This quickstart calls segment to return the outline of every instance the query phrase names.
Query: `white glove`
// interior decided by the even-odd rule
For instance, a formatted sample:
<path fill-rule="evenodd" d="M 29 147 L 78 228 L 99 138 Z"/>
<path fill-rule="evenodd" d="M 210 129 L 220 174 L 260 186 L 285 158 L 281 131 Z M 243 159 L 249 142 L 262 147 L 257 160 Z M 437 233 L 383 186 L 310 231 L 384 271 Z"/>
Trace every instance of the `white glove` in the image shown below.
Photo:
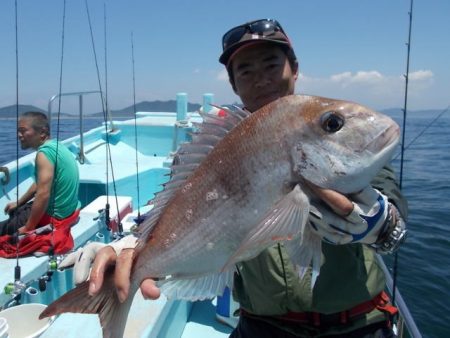
<path fill-rule="evenodd" d="M 388 227 L 387 221 L 389 218 L 390 208 L 396 208 L 388 202 L 387 197 L 371 187 L 367 187 L 360 192 L 349 196 L 353 203 L 353 209 L 351 213 L 345 217 L 335 214 L 329 207 L 322 204 L 311 206 L 310 216 L 309 220 L 313 230 L 318 234 L 326 241 L 333 244 L 340 244 L 357 243 L 372 244 L 377 242 L 379 235 L 384 234 L 386 227 Z"/>
<path fill-rule="evenodd" d="M 115 250 L 117 256 L 125 249 L 134 249 L 137 243 L 137 238 L 132 235 L 128 235 L 116 241 L 106 244 L 98 242 L 91 242 L 66 256 L 59 265 L 59 268 L 63 269 L 72 266 L 74 267 L 73 276 L 73 280 L 75 284 L 79 284 L 87 280 L 89 277 L 91 265 L 98 251 L 104 247 L 109 246 Z"/>

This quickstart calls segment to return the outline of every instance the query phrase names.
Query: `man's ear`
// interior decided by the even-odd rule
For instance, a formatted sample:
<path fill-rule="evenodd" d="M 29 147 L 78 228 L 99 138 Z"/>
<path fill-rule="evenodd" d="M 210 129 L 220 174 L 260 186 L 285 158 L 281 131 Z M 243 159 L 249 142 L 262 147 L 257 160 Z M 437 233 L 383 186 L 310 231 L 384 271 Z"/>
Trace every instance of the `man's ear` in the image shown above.
<path fill-rule="evenodd" d="M 232 82 L 230 78 L 230 83 L 235 94 L 239 96 L 238 91 L 237 93 L 237 89 L 233 81 Z"/>
<path fill-rule="evenodd" d="M 228 76 L 229 82 L 232 88 L 235 93 L 235 94 L 239 96 L 237 92 L 237 89 L 235 85 L 234 77 L 232 73 L 232 68 L 231 61 L 226 69 Z"/>
<path fill-rule="evenodd" d="M 294 67 L 293 72 L 294 70 L 294 76 L 295 80 L 297 80 L 299 75 L 299 65 L 298 61 L 296 61 Z"/>

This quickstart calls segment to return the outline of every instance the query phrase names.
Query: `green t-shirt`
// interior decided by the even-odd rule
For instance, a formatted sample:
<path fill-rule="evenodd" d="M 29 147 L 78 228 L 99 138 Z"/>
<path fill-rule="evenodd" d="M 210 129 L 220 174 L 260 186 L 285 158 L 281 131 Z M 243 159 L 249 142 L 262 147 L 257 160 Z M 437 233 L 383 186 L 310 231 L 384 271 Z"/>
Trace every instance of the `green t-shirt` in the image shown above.
<path fill-rule="evenodd" d="M 39 152 L 43 153 L 52 165 L 56 168 L 50 197 L 46 213 L 59 219 L 65 218 L 71 215 L 74 211 L 80 207 L 80 203 L 78 199 L 79 179 L 79 173 L 78 166 L 72 153 L 62 144 L 54 140 L 48 140 L 36 150 Z M 37 180 L 38 174 L 38 168 L 36 167 L 35 175 Z M 57 161 L 56 160 L 56 153 L 58 154 Z"/>

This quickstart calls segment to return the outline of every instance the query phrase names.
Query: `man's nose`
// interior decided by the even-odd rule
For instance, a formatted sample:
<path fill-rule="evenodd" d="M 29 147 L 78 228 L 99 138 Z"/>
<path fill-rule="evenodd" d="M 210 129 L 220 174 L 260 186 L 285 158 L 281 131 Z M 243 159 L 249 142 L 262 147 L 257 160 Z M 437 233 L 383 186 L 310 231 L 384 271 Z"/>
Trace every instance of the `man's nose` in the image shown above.
<path fill-rule="evenodd" d="M 263 73 L 261 73 L 257 75 L 255 81 L 255 87 L 257 88 L 261 88 L 269 84 L 270 83 L 270 79 Z"/>

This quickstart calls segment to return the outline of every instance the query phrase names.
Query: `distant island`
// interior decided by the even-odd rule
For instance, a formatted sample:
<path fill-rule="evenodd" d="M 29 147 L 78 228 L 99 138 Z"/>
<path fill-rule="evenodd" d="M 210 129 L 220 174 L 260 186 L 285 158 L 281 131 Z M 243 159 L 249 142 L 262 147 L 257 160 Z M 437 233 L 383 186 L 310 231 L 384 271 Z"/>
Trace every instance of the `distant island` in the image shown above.
<path fill-rule="evenodd" d="M 133 105 L 119 110 L 111 110 L 111 115 L 115 118 L 131 118 L 134 116 L 134 112 L 175 112 L 177 104 L 176 100 L 161 101 L 157 100 L 158 101 L 144 101 L 137 103 L 135 108 Z M 17 113 L 17 109 L 16 105 L 12 105 L 0 108 L 0 119 L 5 118 L 16 118 Z M 32 105 L 18 105 L 19 115 L 27 111 L 37 111 L 47 113 L 47 111 Z M 188 103 L 187 108 L 188 111 L 197 111 L 201 106 L 200 104 L 192 103 Z M 103 117 L 103 111 L 91 114 L 86 114 L 85 117 L 98 118 Z M 61 112 L 61 118 L 73 118 L 79 116 L 76 114 L 70 114 Z"/>
<path fill-rule="evenodd" d="M 0 109 L 0 118 L 16 118 L 17 112 L 17 106 L 15 105 L 10 105 L 12 106 L 8 106 L 1 108 Z M 44 110 L 31 105 L 19 105 L 18 107 L 18 111 L 19 115 L 25 112 L 30 111 L 35 111 L 42 112 L 46 113 L 46 111 Z"/>

